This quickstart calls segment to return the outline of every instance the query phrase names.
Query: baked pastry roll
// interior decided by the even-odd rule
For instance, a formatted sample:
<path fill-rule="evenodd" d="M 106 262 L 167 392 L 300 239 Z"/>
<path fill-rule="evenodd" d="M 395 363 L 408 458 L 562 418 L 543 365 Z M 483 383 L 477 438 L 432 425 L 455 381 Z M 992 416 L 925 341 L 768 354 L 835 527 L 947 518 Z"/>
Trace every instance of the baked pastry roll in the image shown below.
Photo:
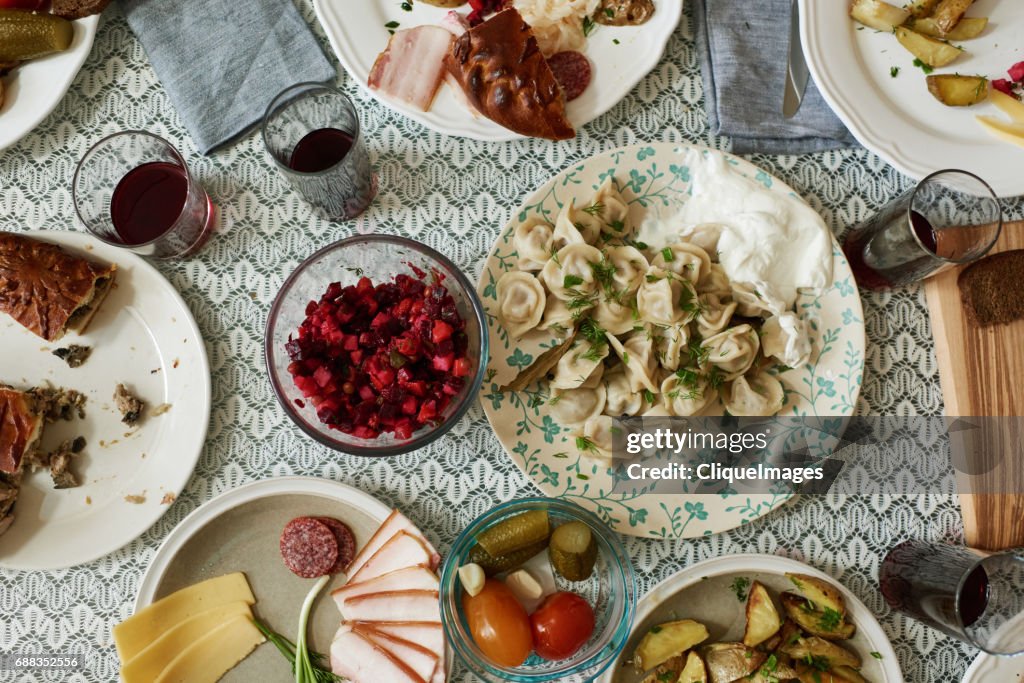
<path fill-rule="evenodd" d="M 500 125 L 525 136 L 561 140 L 575 137 L 575 130 L 565 116 L 565 96 L 538 45 L 532 30 L 515 8 L 501 11 L 488 20 L 468 30 L 456 39 L 444 61 L 446 67 L 464 91 L 470 104 L 481 113 Z"/>
<path fill-rule="evenodd" d="M 0 311 L 6 313 L 27 329 L 48 341 L 58 340 L 69 330 L 84 331 L 107 295 L 115 279 L 116 265 L 98 263 L 68 253 L 58 246 L 9 232 L 0 232 Z"/>
<path fill-rule="evenodd" d="M 20 472 L 22 461 L 35 450 L 42 432 L 44 421 L 44 415 L 39 409 L 35 398 L 29 393 L 0 385 L 0 473 L 14 475 Z"/>

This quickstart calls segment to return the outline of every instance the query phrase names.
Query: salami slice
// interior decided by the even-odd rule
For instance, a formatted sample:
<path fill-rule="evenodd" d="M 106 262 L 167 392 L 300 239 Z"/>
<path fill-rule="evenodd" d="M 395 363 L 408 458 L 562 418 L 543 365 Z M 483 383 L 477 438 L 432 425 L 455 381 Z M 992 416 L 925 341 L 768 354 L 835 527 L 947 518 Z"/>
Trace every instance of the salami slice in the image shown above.
<path fill-rule="evenodd" d="M 317 517 L 316 520 L 322 523 L 331 530 L 335 538 L 338 549 L 337 560 L 329 573 L 336 574 L 345 571 L 351 563 L 354 558 L 356 550 L 356 543 L 353 533 L 346 524 L 334 518 L 328 517 Z"/>
<path fill-rule="evenodd" d="M 331 573 L 339 555 L 339 545 L 331 528 L 317 519 L 309 517 L 299 517 L 288 523 L 282 532 L 280 540 L 280 552 L 287 567 L 298 576 L 304 578 L 316 578 Z"/>
<path fill-rule="evenodd" d="M 587 88 L 591 80 L 592 72 L 590 63 L 587 57 L 578 51 L 563 51 L 554 54 L 547 58 L 548 64 L 564 92 L 566 101 L 570 101 L 580 96 Z"/>

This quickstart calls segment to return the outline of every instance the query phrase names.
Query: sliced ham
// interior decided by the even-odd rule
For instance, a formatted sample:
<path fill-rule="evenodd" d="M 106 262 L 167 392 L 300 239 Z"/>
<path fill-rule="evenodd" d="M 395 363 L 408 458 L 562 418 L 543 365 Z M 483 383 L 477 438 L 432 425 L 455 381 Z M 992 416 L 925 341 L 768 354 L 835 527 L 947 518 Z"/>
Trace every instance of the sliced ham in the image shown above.
<path fill-rule="evenodd" d="M 354 584 L 376 578 L 395 571 L 420 565 L 428 565 L 432 560 L 430 551 L 419 538 L 405 531 L 399 531 L 387 541 L 356 571 L 349 570 L 350 579 L 347 583 Z"/>
<path fill-rule="evenodd" d="M 353 621 L 424 621 L 440 623 L 439 594 L 437 590 L 405 590 L 403 591 L 389 591 L 358 596 L 347 600 L 345 604 L 346 616 Z"/>
<path fill-rule="evenodd" d="M 438 655 L 415 643 L 390 635 L 381 633 L 365 626 L 355 626 L 354 630 L 362 635 L 375 645 L 385 650 L 407 665 L 419 676 L 427 681 L 432 681 L 440 660 Z"/>
<path fill-rule="evenodd" d="M 439 581 L 437 575 L 425 566 L 421 565 L 390 572 L 369 580 L 356 583 L 350 583 L 335 590 L 331 594 L 342 614 L 343 618 L 347 618 L 344 606 L 346 600 L 361 595 L 386 591 L 405 590 L 439 590 Z"/>
<path fill-rule="evenodd" d="M 456 38 L 464 33 L 470 27 L 467 19 L 462 15 L 455 11 L 449 11 L 438 25 L 452 33 Z M 446 70 L 444 76 L 445 83 L 448 84 L 455 99 L 460 105 L 464 107 L 475 117 L 479 117 L 479 113 L 470 103 L 464 91 L 452 74 Z"/>
<path fill-rule="evenodd" d="M 396 31 L 391 37 L 385 50 L 377 57 L 368 78 L 369 87 L 389 96 L 406 102 L 424 111 L 429 109 L 445 72 L 443 61 L 454 39 L 450 31 L 439 26 L 423 25 L 414 28 Z"/>
<path fill-rule="evenodd" d="M 440 562 L 440 556 L 431 544 L 414 524 L 397 510 L 393 510 L 389 516 L 353 560 L 348 569 L 348 575 L 353 578 L 365 562 L 399 531 L 404 531 L 420 540 L 430 555 L 429 568 L 436 570 Z"/>
<path fill-rule="evenodd" d="M 417 674 L 411 667 L 348 626 L 343 624 L 332 642 L 330 650 L 331 671 L 353 683 L 427 683 L 427 680 Z"/>
<path fill-rule="evenodd" d="M 446 679 L 446 643 L 442 625 L 438 623 L 424 622 L 358 622 L 353 625 L 357 628 L 371 629 L 377 632 L 397 637 L 419 645 L 439 656 L 439 664 L 431 683 L 443 683 Z"/>

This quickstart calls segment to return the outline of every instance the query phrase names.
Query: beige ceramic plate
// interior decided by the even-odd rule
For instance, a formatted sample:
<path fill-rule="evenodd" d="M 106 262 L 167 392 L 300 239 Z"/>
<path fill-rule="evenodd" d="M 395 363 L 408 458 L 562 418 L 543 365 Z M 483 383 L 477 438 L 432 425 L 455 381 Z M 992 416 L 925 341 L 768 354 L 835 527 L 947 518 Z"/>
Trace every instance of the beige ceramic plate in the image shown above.
<path fill-rule="evenodd" d="M 677 619 L 694 619 L 704 624 L 710 633 L 708 643 L 741 640 L 745 623 L 744 602 L 740 601 L 731 587 L 738 577 L 760 581 L 776 598 L 781 591 L 793 590 L 793 584 L 784 576 L 786 572 L 801 573 L 827 580 L 838 588 L 845 599 L 850 620 L 857 626 L 856 635 L 845 644 L 863 658 L 862 674 L 872 683 L 904 683 L 895 651 L 875 617 L 862 602 L 834 578 L 798 561 L 773 555 L 741 554 L 709 559 L 690 566 L 657 585 L 640 600 L 630 639 L 618 659 L 600 679 L 601 683 L 638 683 L 642 678 L 627 663 L 640 640 L 649 629 L 660 623 Z"/>
<path fill-rule="evenodd" d="M 207 579 L 233 572 L 244 572 L 258 601 L 254 607 L 255 615 L 294 642 L 301 605 L 314 581 L 298 578 L 287 569 L 279 554 L 280 531 L 293 518 L 306 515 L 334 517 L 348 524 L 356 538 L 357 548 L 362 547 L 390 512 L 390 508 L 367 494 L 338 482 L 308 477 L 285 477 L 257 482 L 228 491 L 195 510 L 170 534 L 155 556 L 143 579 L 135 605 L 135 611 L 176 590 Z M 272 644 L 266 642 L 221 679 L 221 683 L 268 683 L 291 680 L 290 667 Z M 337 575 L 324 590 L 314 605 L 310 623 L 311 646 L 315 651 L 327 654 L 341 616 L 328 594 L 344 582 L 344 575 Z"/>

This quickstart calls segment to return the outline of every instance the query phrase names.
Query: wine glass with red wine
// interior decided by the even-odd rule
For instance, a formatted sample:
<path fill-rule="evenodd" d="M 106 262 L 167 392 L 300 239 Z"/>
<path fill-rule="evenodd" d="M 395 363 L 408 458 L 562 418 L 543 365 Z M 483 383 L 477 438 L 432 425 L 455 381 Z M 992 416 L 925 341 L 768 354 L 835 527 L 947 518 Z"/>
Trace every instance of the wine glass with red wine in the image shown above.
<path fill-rule="evenodd" d="M 319 83 L 300 83 L 281 92 L 268 106 L 262 124 L 262 135 L 268 152 L 291 186 L 326 217 L 333 220 L 351 219 L 363 212 L 371 202 L 376 192 L 375 180 L 367 151 L 361 137 L 359 121 L 354 104 L 339 90 Z"/>
<path fill-rule="evenodd" d="M 215 208 L 206 192 L 193 177 L 180 153 L 168 142 L 159 136 L 143 131 L 126 131 L 103 138 L 86 152 L 76 169 L 72 185 L 73 201 L 78 216 L 89 232 L 104 242 L 129 249 L 144 256 L 168 258 L 186 255 L 199 249 L 211 233 L 215 216 Z"/>
<path fill-rule="evenodd" d="M 912 189 L 891 202 L 874 216 L 853 228 L 845 240 L 843 248 L 859 286 L 880 290 L 913 283 L 954 265 L 965 264 L 983 257 L 997 241 L 1002 227 L 1000 202 L 988 184 L 973 174 L 957 170 L 942 170 L 927 176 Z"/>
<path fill-rule="evenodd" d="M 882 593 L 889 606 L 945 633 L 994 655 L 1014 655 L 1024 653 L 1024 554 L 1017 552 L 990 554 L 963 547 L 909 540 L 893 548 L 882 562 L 878 573 Z"/>

